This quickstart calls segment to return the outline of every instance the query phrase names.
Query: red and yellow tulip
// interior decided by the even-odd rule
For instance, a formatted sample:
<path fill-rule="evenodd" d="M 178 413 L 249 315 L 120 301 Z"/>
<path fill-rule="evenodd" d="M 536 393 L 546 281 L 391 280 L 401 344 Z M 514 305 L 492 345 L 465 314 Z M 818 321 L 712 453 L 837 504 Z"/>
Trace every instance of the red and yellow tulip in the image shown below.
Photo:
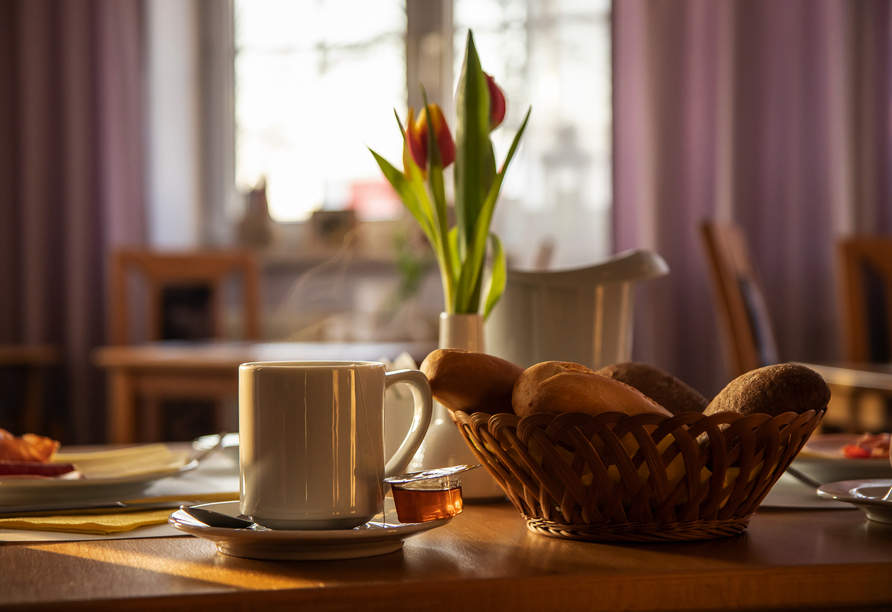
<path fill-rule="evenodd" d="M 424 174 L 427 170 L 429 161 L 428 141 L 429 127 L 432 128 L 437 145 L 440 167 L 445 169 L 455 161 L 455 145 L 441 108 L 436 104 L 429 104 L 426 109 L 422 109 L 417 118 L 414 118 L 414 108 L 410 107 L 406 125 L 405 138 L 405 145 L 413 160 Z M 427 125 L 430 116 L 431 126 Z"/>

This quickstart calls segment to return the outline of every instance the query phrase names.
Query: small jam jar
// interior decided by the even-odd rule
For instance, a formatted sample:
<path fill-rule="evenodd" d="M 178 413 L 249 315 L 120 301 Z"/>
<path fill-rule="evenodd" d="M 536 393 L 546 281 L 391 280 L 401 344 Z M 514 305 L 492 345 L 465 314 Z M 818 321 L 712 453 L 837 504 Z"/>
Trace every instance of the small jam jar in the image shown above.
<path fill-rule="evenodd" d="M 398 517 L 401 523 L 420 523 L 455 516 L 462 512 L 461 473 L 479 467 L 479 465 L 460 465 L 411 473 L 384 479 L 384 482 L 390 484 Z"/>

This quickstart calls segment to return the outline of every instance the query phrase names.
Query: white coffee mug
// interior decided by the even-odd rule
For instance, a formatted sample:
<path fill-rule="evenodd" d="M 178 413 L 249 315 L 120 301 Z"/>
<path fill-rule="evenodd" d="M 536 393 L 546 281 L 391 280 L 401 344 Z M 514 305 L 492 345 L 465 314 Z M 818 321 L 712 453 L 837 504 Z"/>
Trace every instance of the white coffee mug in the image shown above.
<path fill-rule="evenodd" d="M 259 524 L 276 529 L 342 529 L 362 525 L 383 509 L 384 478 L 402 473 L 422 442 L 431 419 L 432 403 L 428 379 L 418 370 L 387 371 L 382 363 L 343 361 L 247 362 L 239 367 L 240 511 Z M 410 383 L 415 401 L 414 418 L 403 443 L 385 466 L 384 459 L 384 409 L 385 389 L 398 382 Z"/>

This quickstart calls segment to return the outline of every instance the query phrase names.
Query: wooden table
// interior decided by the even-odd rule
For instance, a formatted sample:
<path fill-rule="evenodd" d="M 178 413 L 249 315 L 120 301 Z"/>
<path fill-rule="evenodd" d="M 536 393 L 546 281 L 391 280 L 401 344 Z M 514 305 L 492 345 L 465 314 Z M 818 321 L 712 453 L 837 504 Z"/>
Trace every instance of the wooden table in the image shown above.
<path fill-rule="evenodd" d="M 842 395 L 848 411 L 847 420 L 844 424 L 852 432 L 862 432 L 870 428 L 865 426 L 859 417 L 859 399 L 861 394 L 865 392 L 880 392 L 888 396 L 892 396 L 892 364 L 872 363 L 840 362 L 836 363 L 801 363 L 820 374 L 836 394 Z"/>
<path fill-rule="evenodd" d="M 131 443 L 136 441 L 136 403 L 140 393 L 161 389 L 172 397 L 183 398 L 193 397 L 198 398 L 238 393 L 238 368 L 241 363 L 260 361 L 315 360 L 377 360 L 383 358 L 395 359 L 402 352 L 408 352 L 418 364 L 437 344 L 433 342 L 382 343 L 330 343 L 158 342 L 139 345 L 100 347 L 93 352 L 93 362 L 107 370 L 108 380 L 108 441 L 112 443 Z"/>
<path fill-rule="evenodd" d="M 813 369 L 822 375 L 827 383 L 844 386 L 888 391 L 892 391 L 892 364 L 861 363 L 842 362 L 838 363 L 819 364 L 805 363 L 801 364 Z"/>
<path fill-rule="evenodd" d="M 30 545 L 0 544 L 0 609 L 29 605 L 28 609 L 77 610 L 214 610 L 463 610 L 558 611 L 675 610 L 892 609 L 892 526 L 868 522 L 858 510 L 759 510 L 746 533 L 737 537 L 703 542 L 650 544 L 596 544 L 552 539 L 529 532 L 517 511 L 507 503 L 470 506 L 448 525 L 409 538 L 400 552 L 364 559 L 340 561 L 279 562 L 238 559 L 217 554 L 212 543 L 190 537 Z"/>

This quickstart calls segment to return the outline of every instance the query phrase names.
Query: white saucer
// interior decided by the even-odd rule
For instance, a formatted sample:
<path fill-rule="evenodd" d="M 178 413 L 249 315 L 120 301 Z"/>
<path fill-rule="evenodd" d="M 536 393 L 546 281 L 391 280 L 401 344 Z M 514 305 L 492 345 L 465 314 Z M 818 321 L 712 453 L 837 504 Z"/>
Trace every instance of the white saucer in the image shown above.
<path fill-rule="evenodd" d="M 254 559 L 279 560 L 328 560 L 366 557 L 386 554 L 400 550 L 405 539 L 412 535 L 444 525 L 451 521 L 451 517 L 422 523 L 399 523 L 391 498 L 385 498 L 385 511 L 366 524 L 352 529 L 336 530 L 305 530 L 229 529 L 204 525 L 181 510 L 172 513 L 168 521 L 174 528 L 215 543 L 219 552 L 231 556 Z M 203 504 L 198 507 L 234 516 L 240 516 L 238 501 Z"/>
<path fill-rule="evenodd" d="M 892 524 L 892 501 L 883 501 L 892 486 L 892 480 L 887 479 L 879 480 L 854 480 L 837 482 L 824 485 L 817 490 L 818 495 L 825 498 L 853 504 L 865 513 L 868 519 L 877 522 Z"/>

